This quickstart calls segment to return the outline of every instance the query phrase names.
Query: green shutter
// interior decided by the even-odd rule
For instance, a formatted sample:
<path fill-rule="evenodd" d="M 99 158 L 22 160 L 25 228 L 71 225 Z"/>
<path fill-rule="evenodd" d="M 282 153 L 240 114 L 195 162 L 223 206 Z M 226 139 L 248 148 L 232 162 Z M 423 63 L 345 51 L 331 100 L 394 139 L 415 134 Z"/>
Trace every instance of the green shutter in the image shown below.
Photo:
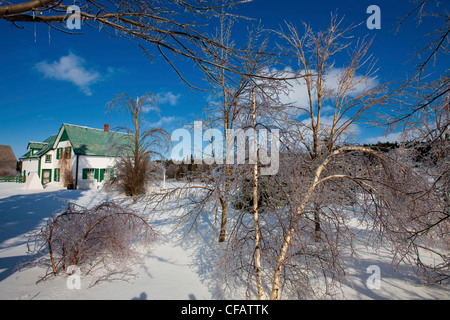
<path fill-rule="evenodd" d="M 104 179 L 104 175 L 105 169 L 100 169 L 100 178 L 99 182 L 102 182 Z"/>
<path fill-rule="evenodd" d="M 71 147 L 68 147 L 64 148 L 64 153 L 63 158 L 70 159 L 71 157 L 72 148 Z"/>
<path fill-rule="evenodd" d="M 112 180 L 114 179 L 114 169 L 110 169 L 109 177 L 111 181 Z"/>
<path fill-rule="evenodd" d="M 59 168 L 55 168 L 54 171 L 54 181 L 56 182 L 60 182 L 60 170 Z"/>
<path fill-rule="evenodd" d="M 98 182 L 99 178 L 99 169 L 95 169 L 94 172 L 94 180 L 95 178 Z"/>
<path fill-rule="evenodd" d="M 62 149 L 63 148 L 57 148 L 56 158 L 57 160 L 61 159 Z"/>
<path fill-rule="evenodd" d="M 82 179 L 87 179 L 88 169 L 84 168 L 83 170 L 82 168 Z"/>

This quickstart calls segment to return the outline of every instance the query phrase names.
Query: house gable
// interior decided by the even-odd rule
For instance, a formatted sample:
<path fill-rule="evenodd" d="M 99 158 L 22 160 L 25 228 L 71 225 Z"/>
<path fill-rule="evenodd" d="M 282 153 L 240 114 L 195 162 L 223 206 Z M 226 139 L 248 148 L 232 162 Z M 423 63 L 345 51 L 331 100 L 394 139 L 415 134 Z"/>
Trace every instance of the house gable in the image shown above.
<path fill-rule="evenodd" d="M 27 148 L 27 150 L 32 151 L 38 151 L 40 150 L 46 146 L 46 143 L 44 142 L 29 142 Z M 33 152 L 32 153 L 33 155 Z"/>
<path fill-rule="evenodd" d="M 44 147 L 35 154 L 35 156 L 39 158 L 45 154 L 50 150 L 51 150 L 54 142 L 55 141 L 57 136 L 56 135 L 52 135 L 43 142 L 46 143 L 45 147 Z"/>
<path fill-rule="evenodd" d="M 63 131 L 60 138 L 59 138 L 58 142 L 62 142 L 70 140 L 69 139 L 68 135 L 66 130 L 63 130 Z"/>
<path fill-rule="evenodd" d="M 120 145 L 124 145 L 124 137 L 128 136 L 127 134 L 116 132 L 106 132 L 103 130 L 67 124 L 63 124 L 52 148 L 56 148 L 61 141 L 70 141 L 71 146 L 75 155 L 82 156 L 118 157 L 118 148 Z"/>
<path fill-rule="evenodd" d="M 57 136 L 58 135 L 53 135 L 42 142 L 29 142 L 27 146 L 28 152 L 21 156 L 19 159 L 23 161 L 23 160 L 32 159 L 39 159 L 40 157 L 51 149 L 54 142 Z"/>

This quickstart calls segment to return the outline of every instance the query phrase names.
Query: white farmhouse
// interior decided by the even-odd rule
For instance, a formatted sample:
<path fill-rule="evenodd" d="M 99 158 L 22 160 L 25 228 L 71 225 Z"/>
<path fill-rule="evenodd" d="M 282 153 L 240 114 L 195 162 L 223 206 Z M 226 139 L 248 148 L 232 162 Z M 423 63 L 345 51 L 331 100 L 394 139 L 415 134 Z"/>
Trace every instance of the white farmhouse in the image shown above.
<path fill-rule="evenodd" d="M 123 145 L 125 134 L 117 132 L 109 132 L 109 126 L 105 125 L 104 129 L 95 129 L 77 125 L 63 124 L 57 134 L 51 136 L 42 142 L 28 142 L 28 152 L 19 159 L 22 161 L 22 175 L 26 177 L 32 172 L 37 172 L 43 186 L 52 184 L 77 189 L 84 189 L 95 188 L 104 181 L 113 177 L 114 173 L 113 169 L 114 163 L 119 155 L 118 150 L 118 145 Z"/>

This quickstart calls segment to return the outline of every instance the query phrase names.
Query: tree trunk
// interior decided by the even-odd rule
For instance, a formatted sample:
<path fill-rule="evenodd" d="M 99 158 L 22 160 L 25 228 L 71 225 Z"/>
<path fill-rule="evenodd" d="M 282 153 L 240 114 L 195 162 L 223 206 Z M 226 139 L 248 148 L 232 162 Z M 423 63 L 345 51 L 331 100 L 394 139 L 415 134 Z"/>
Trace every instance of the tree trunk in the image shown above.
<path fill-rule="evenodd" d="M 226 238 L 226 231 L 227 217 L 227 213 L 228 203 L 221 198 L 220 201 L 222 207 L 221 224 L 220 229 L 219 242 L 225 242 Z"/>
<path fill-rule="evenodd" d="M 254 218 L 255 240 L 255 266 L 257 290 L 259 301 L 264 299 L 262 283 L 261 266 L 260 234 L 259 227 L 259 221 L 258 198 L 258 156 L 256 159 L 253 169 L 253 210 Z M 252 91 L 253 102 L 252 100 L 253 111 L 252 109 L 253 128 L 255 132 L 254 141 L 254 151 L 256 154 L 258 149 L 256 131 L 256 107 L 255 88 Z"/>
<path fill-rule="evenodd" d="M 320 240 L 321 238 L 321 231 L 320 212 L 320 206 L 316 204 L 314 206 L 314 212 L 315 230 L 315 240 L 316 242 Z"/>
<path fill-rule="evenodd" d="M 228 103 L 227 94 L 226 90 L 225 85 L 224 75 L 222 73 L 222 88 L 224 96 L 224 118 L 223 118 L 225 142 L 227 143 L 227 149 L 229 145 L 228 136 Z M 228 202 L 221 198 L 220 201 L 222 208 L 221 225 L 219 238 L 219 242 L 225 242 L 226 238 L 227 211 L 228 206 Z M 228 181 L 225 184 L 225 188 L 224 193 L 226 193 L 229 187 Z M 229 173 L 229 168 L 227 164 L 226 174 L 228 180 Z"/>
<path fill-rule="evenodd" d="M 317 167 L 312 185 L 309 188 L 303 200 L 297 208 L 296 212 L 291 219 L 289 228 L 283 240 L 283 243 L 276 261 L 274 276 L 272 282 L 271 300 L 279 300 L 279 289 L 282 269 L 288 248 L 296 227 L 298 221 L 315 190 L 318 185 L 322 182 L 330 179 L 336 177 L 342 178 L 345 175 L 334 175 L 319 179 L 323 170 L 329 162 L 331 158 L 340 153 L 346 151 L 358 151 L 376 154 L 373 150 L 363 147 L 344 147 L 337 150 L 332 153 Z"/>

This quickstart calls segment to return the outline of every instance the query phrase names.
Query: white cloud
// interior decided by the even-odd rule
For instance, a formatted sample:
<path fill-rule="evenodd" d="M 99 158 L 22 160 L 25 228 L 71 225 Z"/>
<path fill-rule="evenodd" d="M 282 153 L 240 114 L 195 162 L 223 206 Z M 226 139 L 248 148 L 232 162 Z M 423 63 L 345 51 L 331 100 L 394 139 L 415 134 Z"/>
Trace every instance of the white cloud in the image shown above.
<path fill-rule="evenodd" d="M 149 103 L 149 104 L 142 105 L 142 111 L 145 113 L 149 113 L 151 111 L 156 111 L 159 115 L 159 108 L 155 105 L 153 103 Z"/>
<path fill-rule="evenodd" d="M 281 102 L 285 104 L 291 104 L 297 107 L 308 108 L 309 110 L 309 99 L 307 85 L 305 79 L 299 78 L 301 79 L 293 79 L 287 81 L 289 92 L 281 95 L 280 98 Z M 363 79 L 363 76 L 359 75 L 355 75 L 352 79 L 353 84 L 352 89 L 347 92 L 347 96 L 355 96 L 374 87 L 378 84 L 378 80 L 374 78 Z M 332 68 L 324 77 L 324 88 L 329 92 L 337 92 L 339 88 L 342 77 L 345 71 L 343 68 Z M 313 86 L 311 99 L 314 106 L 317 102 L 317 95 L 314 87 Z M 292 72 L 292 68 L 288 67 L 283 70 L 287 73 Z M 317 71 L 311 70 L 312 75 Z M 278 72 L 274 68 L 271 72 Z M 304 72 L 300 70 L 299 74 L 304 74 Z"/>
<path fill-rule="evenodd" d="M 178 101 L 181 96 L 180 94 L 176 94 L 176 95 L 171 92 L 163 92 L 157 94 L 157 102 L 160 104 L 169 104 L 170 106 L 174 106 L 178 104 Z"/>
<path fill-rule="evenodd" d="M 169 124 L 175 121 L 180 120 L 180 118 L 173 116 L 169 116 L 171 117 L 163 117 L 157 122 L 153 123 L 149 123 L 148 125 L 153 128 L 159 128 L 164 127 L 164 126 Z"/>
<path fill-rule="evenodd" d="M 378 80 L 373 77 L 365 79 L 360 75 L 353 75 L 349 91 L 347 93 L 348 96 L 356 96 L 365 92 L 374 87 L 378 84 Z M 327 73 L 325 77 L 325 85 L 327 89 L 337 92 L 340 86 L 344 76 L 346 72 L 346 70 L 342 68 L 334 68 Z"/>
<path fill-rule="evenodd" d="M 95 71 L 86 69 L 84 59 L 70 52 L 67 56 L 63 56 L 57 61 L 50 63 L 46 61 L 42 61 L 36 64 L 35 66 L 38 71 L 44 74 L 46 78 L 70 82 L 78 87 L 81 91 L 87 95 L 93 95 L 89 87 L 100 80 L 100 74 Z"/>
<path fill-rule="evenodd" d="M 383 143 L 388 142 L 394 143 L 395 142 L 400 142 L 404 140 L 404 134 L 401 132 L 393 132 L 388 134 L 382 135 L 375 137 L 366 138 L 363 143 L 371 144 L 375 144 L 379 142 Z"/>
<path fill-rule="evenodd" d="M 178 103 L 179 99 L 181 96 L 181 94 L 174 94 L 171 92 L 161 92 L 156 94 L 155 100 L 152 99 L 152 103 L 143 106 L 143 113 L 147 113 L 151 111 L 156 111 L 159 113 L 160 107 L 159 109 L 159 105 L 168 104 L 171 106 L 176 106 Z"/>
<path fill-rule="evenodd" d="M 428 132 L 430 128 L 426 127 L 422 127 L 403 131 L 397 132 L 393 132 L 386 134 L 378 136 L 366 138 L 363 142 L 370 144 L 375 144 L 379 142 L 383 143 L 386 142 L 390 142 L 392 143 L 397 142 L 401 143 L 402 142 L 423 138 L 424 132 Z"/>
<path fill-rule="evenodd" d="M 357 135 L 361 133 L 361 129 L 359 125 L 355 123 L 351 123 L 346 130 L 341 133 L 336 143 L 342 143 L 346 141 L 354 139 Z M 334 120 L 334 115 L 328 116 L 322 116 L 320 121 L 319 132 L 319 136 L 321 139 L 328 138 L 330 133 L 331 128 Z M 311 124 L 311 119 L 304 119 L 301 123 L 300 131 L 302 137 L 305 141 L 312 142 L 313 138 Z M 340 127 L 344 125 L 350 118 L 342 117 L 335 125 L 335 129 Z"/>
<path fill-rule="evenodd" d="M 306 81 L 302 79 L 298 79 L 294 80 L 287 80 L 288 88 L 289 92 L 280 96 L 280 99 L 283 104 L 291 104 L 300 107 L 306 108 L 309 104 L 309 98 L 307 88 Z M 315 96 L 312 95 L 313 103 L 315 103 Z"/>

